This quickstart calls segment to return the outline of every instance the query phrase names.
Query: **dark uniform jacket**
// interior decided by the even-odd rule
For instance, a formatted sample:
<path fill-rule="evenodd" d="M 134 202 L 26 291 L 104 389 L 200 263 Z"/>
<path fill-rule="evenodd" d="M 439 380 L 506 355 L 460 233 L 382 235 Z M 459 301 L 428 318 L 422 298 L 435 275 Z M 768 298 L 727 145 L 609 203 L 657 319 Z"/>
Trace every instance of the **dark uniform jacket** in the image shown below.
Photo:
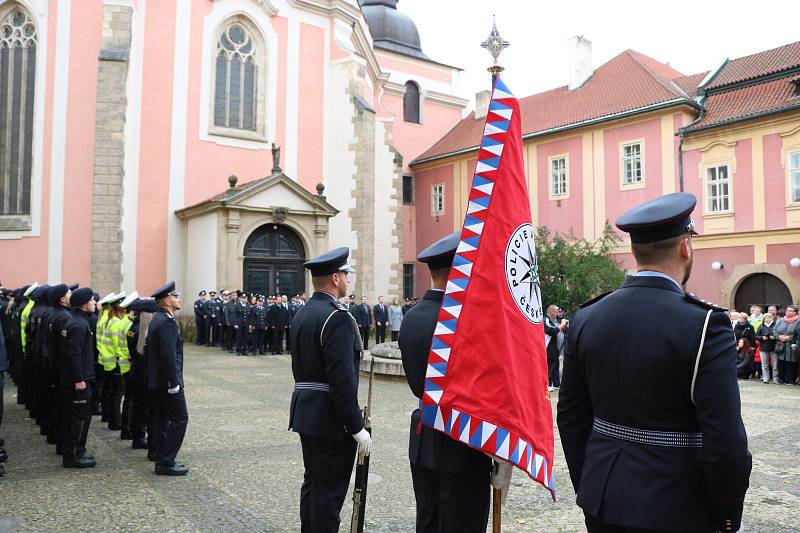
<path fill-rule="evenodd" d="M 368 327 L 372 324 L 371 310 L 368 304 L 358 304 L 354 306 L 353 314 L 359 327 Z"/>
<path fill-rule="evenodd" d="M 145 358 L 147 362 L 148 381 L 148 388 L 154 390 L 173 388 L 177 385 L 184 389 L 183 370 L 183 342 L 175 318 L 160 308 L 153 316 L 149 326 L 145 343 Z"/>
<path fill-rule="evenodd" d="M 59 381 L 62 386 L 69 386 L 82 381 L 90 381 L 95 379 L 94 364 L 96 360 L 94 349 L 96 344 L 94 331 L 90 319 L 91 314 L 76 309 L 71 311 L 71 316 L 65 323 L 61 333 L 62 338 L 60 351 L 63 358 L 62 364 L 59 365 L 60 371 L 60 377 Z"/>
<path fill-rule="evenodd" d="M 417 409 L 412 413 L 409 444 L 409 457 L 411 464 L 438 471 L 460 474 L 475 474 L 485 478 L 492 462 L 483 452 L 471 448 L 432 428 L 421 426 L 421 410 Z M 407 381 L 414 395 L 421 399 L 423 395 L 428 356 L 444 291 L 428 290 L 421 301 L 406 313 L 403 319 L 398 340 Z"/>
<path fill-rule="evenodd" d="M 250 311 L 249 323 L 253 328 L 264 330 L 267 326 L 267 310 L 264 306 L 259 304 L 260 305 L 251 306 Z"/>
<path fill-rule="evenodd" d="M 619 290 L 583 306 L 574 317 L 567 340 L 557 419 L 565 456 L 580 508 L 610 524 L 685 533 L 738 530 L 752 463 L 741 415 L 734 338 L 729 318 L 720 309 L 683 293 L 670 279 L 636 276 L 628 278 Z M 702 433 L 702 448 L 653 446 L 607 436 L 592 429 L 594 417 L 625 427 L 656 431 Z"/>
<path fill-rule="evenodd" d="M 207 300 L 199 299 L 194 302 L 194 310 L 195 318 L 199 320 L 203 318 L 206 314 L 205 306 L 207 302 Z"/>
<path fill-rule="evenodd" d="M 53 371 L 60 373 L 60 368 L 64 362 L 66 354 L 61 351 L 62 346 L 61 341 L 63 331 L 72 314 L 69 308 L 59 305 L 55 305 L 51 314 L 48 329 L 48 354 L 51 361 Z"/>
<path fill-rule="evenodd" d="M 236 324 L 236 306 L 238 305 L 238 301 L 234 299 L 230 299 L 223 304 L 223 312 L 224 324 L 227 326 L 232 326 Z"/>
<path fill-rule="evenodd" d="M 323 384 L 329 386 L 329 391 L 302 389 L 295 388 L 291 400 L 289 429 L 304 435 L 343 440 L 363 429 L 364 421 L 358 402 L 359 361 L 361 348 L 358 334 L 346 307 L 325 293 L 316 292 L 298 312 L 291 326 L 292 370 L 296 384 L 306 383 Z"/>
<path fill-rule="evenodd" d="M 233 323 L 235 325 L 242 329 L 246 330 L 250 323 L 250 308 L 249 304 L 245 303 L 238 302 L 234 308 L 235 312 L 235 319 Z"/>
<path fill-rule="evenodd" d="M 8 358 L 5 340 L 5 336 L 3 328 L 2 323 L 0 323 L 0 372 L 6 371 L 8 367 Z"/>
<path fill-rule="evenodd" d="M 291 315 L 287 305 L 285 308 L 283 304 L 274 304 L 269 310 L 270 327 L 283 328 L 291 325 Z"/>

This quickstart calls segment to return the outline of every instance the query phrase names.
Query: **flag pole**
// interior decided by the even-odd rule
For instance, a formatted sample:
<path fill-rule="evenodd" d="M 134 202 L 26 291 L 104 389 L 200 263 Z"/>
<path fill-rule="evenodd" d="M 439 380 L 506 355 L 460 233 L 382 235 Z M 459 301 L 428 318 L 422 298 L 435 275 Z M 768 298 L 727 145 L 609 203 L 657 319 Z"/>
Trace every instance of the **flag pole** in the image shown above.
<path fill-rule="evenodd" d="M 492 529 L 493 533 L 501 533 L 502 527 L 502 491 L 499 489 L 493 488 L 493 498 L 492 507 L 493 511 L 492 524 Z"/>
<path fill-rule="evenodd" d="M 493 15 L 493 26 L 489 36 L 480 46 L 487 50 L 492 56 L 494 60 L 493 65 L 487 69 L 492 76 L 492 83 L 493 87 L 496 79 L 505 69 L 498 64 L 498 59 L 503 50 L 511 44 L 502 38 L 497 30 L 495 17 Z M 492 529 L 493 533 L 501 533 L 502 525 L 502 490 L 493 488 L 492 493 L 492 508 L 493 512 L 492 519 Z"/>

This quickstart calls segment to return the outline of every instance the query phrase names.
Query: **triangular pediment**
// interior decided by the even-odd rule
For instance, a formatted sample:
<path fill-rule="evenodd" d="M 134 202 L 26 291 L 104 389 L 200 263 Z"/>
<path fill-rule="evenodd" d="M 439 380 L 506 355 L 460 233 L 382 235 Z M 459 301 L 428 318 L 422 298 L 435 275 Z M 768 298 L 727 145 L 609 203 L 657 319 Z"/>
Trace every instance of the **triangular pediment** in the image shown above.
<path fill-rule="evenodd" d="M 322 215 L 327 216 L 334 216 L 339 212 L 326 201 L 324 197 L 310 192 L 293 180 L 281 172 L 267 177 L 258 179 L 239 186 L 234 187 L 203 202 L 175 212 L 181 218 L 190 218 L 212 210 L 228 208 L 239 208 L 258 211 L 271 211 L 277 208 L 286 208 L 289 212 Z"/>

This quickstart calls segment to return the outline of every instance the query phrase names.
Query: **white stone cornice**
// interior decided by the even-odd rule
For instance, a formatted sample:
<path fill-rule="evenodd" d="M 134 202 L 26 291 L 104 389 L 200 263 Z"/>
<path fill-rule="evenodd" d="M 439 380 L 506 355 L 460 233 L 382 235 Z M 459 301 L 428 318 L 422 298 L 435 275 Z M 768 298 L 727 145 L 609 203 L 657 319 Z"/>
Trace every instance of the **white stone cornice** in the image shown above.
<path fill-rule="evenodd" d="M 266 15 L 270 17 L 278 15 L 279 11 L 274 5 L 271 0 L 254 0 L 265 13 Z M 216 2 L 221 1 L 225 1 L 223 0 L 211 0 Z"/>
<path fill-rule="evenodd" d="M 430 90 L 426 90 L 424 93 L 425 100 L 439 104 L 462 109 L 469 105 L 470 101 L 462 98 Z M 401 96 L 405 94 L 405 85 L 393 82 L 387 81 L 382 85 L 385 92 L 390 94 L 401 95 Z"/>

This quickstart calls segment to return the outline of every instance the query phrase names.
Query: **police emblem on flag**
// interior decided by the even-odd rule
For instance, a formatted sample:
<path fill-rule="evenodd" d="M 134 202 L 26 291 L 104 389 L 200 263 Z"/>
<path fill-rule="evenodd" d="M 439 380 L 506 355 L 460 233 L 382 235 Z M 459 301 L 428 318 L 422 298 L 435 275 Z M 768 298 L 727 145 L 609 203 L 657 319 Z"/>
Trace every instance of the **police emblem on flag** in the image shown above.
<path fill-rule="evenodd" d="M 527 223 L 519 226 L 510 237 L 505 251 L 505 268 L 506 278 L 511 295 L 518 309 L 531 323 L 538 324 L 542 322 L 543 318 L 538 270 L 538 265 L 533 237 L 533 228 L 531 224 Z"/>

